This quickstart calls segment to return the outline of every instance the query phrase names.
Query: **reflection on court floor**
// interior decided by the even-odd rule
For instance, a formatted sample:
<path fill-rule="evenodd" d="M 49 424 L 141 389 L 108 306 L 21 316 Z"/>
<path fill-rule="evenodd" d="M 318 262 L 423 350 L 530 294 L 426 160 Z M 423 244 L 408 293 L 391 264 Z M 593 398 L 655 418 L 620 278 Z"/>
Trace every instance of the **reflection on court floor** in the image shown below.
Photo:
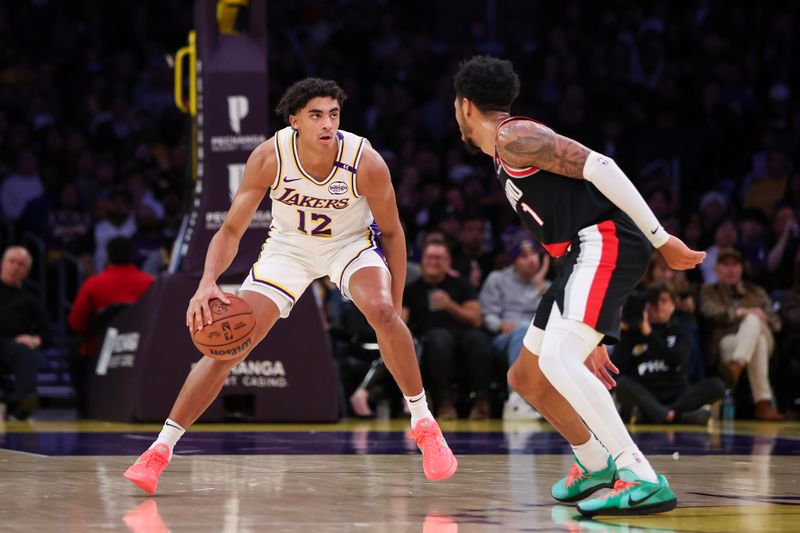
<path fill-rule="evenodd" d="M 481 531 L 669 531 L 800 531 L 800 424 L 748 424 L 705 430 L 687 427 L 635 427 L 635 437 L 658 470 L 666 473 L 679 498 L 679 507 L 670 514 L 581 520 L 572 506 L 556 505 L 549 495 L 549 485 L 565 473 L 571 462 L 568 446 L 545 424 L 522 422 L 512 424 L 459 422 L 443 425 L 452 449 L 461 456 L 459 472 L 452 479 L 433 484 L 422 475 L 420 455 L 403 435 L 404 422 L 345 422 L 334 425 L 200 425 L 183 438 L 155 496 L 148 497 L 120 476 L 128 465 L 151 441 L 160 426 L 85 422 L 37 422 L 0 425 L 1 529 L 81 531 L 98 528 L 126 531 L 354 531 L 447 533 Z"/>

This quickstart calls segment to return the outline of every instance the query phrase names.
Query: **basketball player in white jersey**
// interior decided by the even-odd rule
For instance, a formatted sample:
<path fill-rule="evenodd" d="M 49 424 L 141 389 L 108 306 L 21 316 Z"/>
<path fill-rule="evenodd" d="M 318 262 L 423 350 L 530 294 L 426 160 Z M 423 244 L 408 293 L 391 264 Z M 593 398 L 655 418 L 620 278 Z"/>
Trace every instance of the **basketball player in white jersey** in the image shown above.
<path fill-rule="evenodd" d="M 313 280 L 327 275 L 337 284 L 344 296 L 353 300 L 375 330 L 383 358 L 402 391 L 411 414 L 412 430 L 409 434 L 423 452 L 423 469 L 429 480 L 442 480 L 454 474 L 458 465 L 428 407 L 411 336 L 400 316 L 406 272 L 406 248 L 389 171 L 384 161 L 366 139 L 338 129 L 345 94 L 335 81 L 307 78 L 293 84 L 283 96 L 275 110 L 290 124 L 254 150 L 246 163 L 243 180 L 223 224 L 210 242 L 202 278 L 187 310 L 186 323 L 190 333 L 212 323 L 208 302 L 215 297 L 228 301 L 215 281 L 234 260 L 240 239 L 265 194 L 271 196 L 273 220 L 260 255 L 240 289 L 240 296 L 251 306 L 257 319 L 254 332 L 256 343 L 262 340 L 279 318 L 286 318 L 299 297 Z M 192 369 L 157 440 L 124 475 L 144 490 L 152 494 L 179 438 L 216 398 L 232 368 L 247 357 L 249 350 L 238 359 L 222 362 L 204 357 Z"/>

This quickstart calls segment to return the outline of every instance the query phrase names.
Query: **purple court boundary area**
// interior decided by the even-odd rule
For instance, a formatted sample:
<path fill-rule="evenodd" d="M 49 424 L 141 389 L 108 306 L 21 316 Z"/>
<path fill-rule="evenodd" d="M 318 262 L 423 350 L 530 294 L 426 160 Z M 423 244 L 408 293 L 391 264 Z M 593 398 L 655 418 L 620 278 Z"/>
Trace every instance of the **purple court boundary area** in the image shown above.
<path fill-rule="evenodd" d="M 183 437 L 176 451 L 177 455 L 353 455 L 414 454 L 418 453 L 413 443 L 401 432 L 365 431 L 233 432 L 203 432 L 189 433 Z M 774 437 L 693 432 L 637 432 L 634 438 L 644 453 L 652 455 L 670 455 L 676 452 L 687 455 L 766 455 L 789 456 L 800 455 L 800 440 Z M 11 450 L 52 456 L 137 455 L 155 439 L 157 433 L 71 433 L 67 432 L 13 433 L 0 434 L 0 448 Z M 497 455 L 518 454 L 570 454 L 571 450 L 564 440 L 556 433 L 445 432 L 449 444 L 456 454 L 464 455 L 483 454 Z"/>

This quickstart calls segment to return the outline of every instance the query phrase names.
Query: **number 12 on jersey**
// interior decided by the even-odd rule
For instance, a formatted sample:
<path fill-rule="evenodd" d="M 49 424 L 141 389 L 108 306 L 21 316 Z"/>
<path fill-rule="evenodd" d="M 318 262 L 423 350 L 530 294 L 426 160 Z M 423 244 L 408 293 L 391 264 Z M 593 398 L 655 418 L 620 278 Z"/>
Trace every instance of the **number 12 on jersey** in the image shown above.
<path fill-rule="evenodd" d="M 332 219 L 327 215 L 319 213 L 310 213 L 310 219 L 312 224 L 314 223 L 318 224 L 310 232 L 311 236 L 328 238 L 332 237 L 332 232 L 329 226 L 332 222 Z M 299 219 L 298 230 L 303 233 L 308 234 L 310 233 L 306 230 L 306 212 L 302 210 L 298 210 Z"/>

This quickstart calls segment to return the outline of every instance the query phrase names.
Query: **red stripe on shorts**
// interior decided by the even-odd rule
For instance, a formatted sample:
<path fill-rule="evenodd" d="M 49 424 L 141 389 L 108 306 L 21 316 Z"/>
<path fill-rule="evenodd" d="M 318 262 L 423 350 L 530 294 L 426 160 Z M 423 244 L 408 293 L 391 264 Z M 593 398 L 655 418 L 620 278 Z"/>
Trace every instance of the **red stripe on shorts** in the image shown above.
<path fill-rule="evenodd" d="M 597 225 L 602 237 L 602 249 L 600 261 L 589 291 L 584 318 L 584 323 L 596 329 L 598 319 L 608 288 L 611 276 L 617 265 L 619 242 L 616 233 L 616 227 L 613 221 L 607 220 Z"/>

